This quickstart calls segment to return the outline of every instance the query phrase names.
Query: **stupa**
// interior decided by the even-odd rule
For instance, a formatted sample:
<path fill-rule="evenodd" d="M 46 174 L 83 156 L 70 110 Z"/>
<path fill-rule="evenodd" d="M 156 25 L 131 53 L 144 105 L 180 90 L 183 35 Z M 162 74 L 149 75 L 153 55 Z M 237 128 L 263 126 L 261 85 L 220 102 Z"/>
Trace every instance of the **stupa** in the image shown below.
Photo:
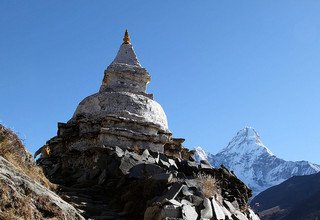
<path fill-rule="evenodd" d="M 126 31 L 121 46 L 115 58 L 105 71 L 102 83 L 99 92 L 89 96 L 82 100 L 76 110 L 72 118 L 66 123 L 58 123 L 58 132 L 57 136 L 48 141 L 49 146 L 53 153 L 59 149 L 67 148 L 69 150 L 73 149 L 83 151 L 91 147 L 116 146 L 123 148 L 137 147 L 159 152 L 164 152 L 164 145 L 171 142 L 175 142 L 168 127 L 166 114 L 160 104 L 153 100 L 153 94 L 146 93 L 147 84 L 150 82 L 151 78 L 147 70 L 143 68 L 138 60 L 131 43 L 127 29 Z"/>
<path fill-rule="evenodd" d="M 160 104 L 153 100 L 153 95 L 146 93 L 146 88 L 151 79 L 149 73 L 140 64 L 135 54 L 126 30 L 123 42 L 115 59 L 105 70 L 102 84 L 98 92 L 85 98 L 79 105 L 71 119 L 66 123 L 58 123 L 58 135 L 49 140 L 42 150 L 42 156 L 37 162 L 43 169 L 50 181 L 58 185 L 58 191 L 69 203 L 74 205 L 86 219 L 227 219 L 256 220 L 260 219 L 249 208 L 247 201 L 252 192 L 231 172 L 224 168 L 214 168 L 206 161 L 202 161 L 198 165 L 192 156 L 192 152 L 182 146 L 184 139 L 173 138 L 168 126 L 166 115 Z"/>

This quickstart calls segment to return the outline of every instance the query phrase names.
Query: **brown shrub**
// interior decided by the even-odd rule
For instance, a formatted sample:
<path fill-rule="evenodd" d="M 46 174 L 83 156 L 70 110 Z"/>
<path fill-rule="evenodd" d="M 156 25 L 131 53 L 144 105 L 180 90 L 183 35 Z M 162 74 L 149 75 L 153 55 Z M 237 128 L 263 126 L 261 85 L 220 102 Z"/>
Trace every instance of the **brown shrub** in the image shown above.
<path fill-rule="evenodd" d="M 28 193 L 25 192 L 26 188 L 15 189 L 10 186 L 5 182 L 0 180 L 0 219 L 7 220 L 23 219 L 30 220 L 38 220 L 47 218 L 51 218 L 55 217 L 55 219 L 65 219 L 63 214 L 60 209 L 57 205 L 50 201 L 48 197 L 44 196 L 39 197 L 31 191 Z"/>
<path fill-rule="evenodd" d="M 200 173 L 199 172 L 196 176 L 196 179 L 198 183 L 200 191 L 202 192 L 205 197 L 209 198 L 214 196 L 218 194 L 219 194 L 219 188 L 214 177 L 208 174 Z"/>

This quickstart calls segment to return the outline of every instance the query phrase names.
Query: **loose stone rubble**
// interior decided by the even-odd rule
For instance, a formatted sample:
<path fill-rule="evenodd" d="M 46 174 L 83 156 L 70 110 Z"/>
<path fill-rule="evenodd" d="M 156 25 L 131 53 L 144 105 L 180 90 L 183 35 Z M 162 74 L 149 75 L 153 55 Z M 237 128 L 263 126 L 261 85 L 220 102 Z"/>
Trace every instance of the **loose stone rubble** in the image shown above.
<path fill-rule="evenodd" d="M 192 156 L 193 152 L 183 147 L 183 138 L 173 138 L 168 126 L 166 116 L 161 106 L 153 98 L 153 94 L 146 94 L 146 86 L 150 79 L 148 72 L 139 64 L 126 31 L 125 39 L 115 59 L 106 69 L 100 91 L 84 99 L 79 105 L 72 118 L 66 123 L 58 123 L 58 134 L 47 142 L 45 146 L 50 148 L 50 154 L 41 157 L 37 162 L 43 167 L 48 178 L 53 182 L 60 185 L 61 189 L 60 194 L 81 211 L 85 218 L 100 219 L 107 219 L 104 208 L 94 209 L 93 201 L 100 202 L 98 196 L 86 200 L 86 205 L 67 195 L 63 189 L 68 188 L 69 194 L 76 194 L 79 189 L 90 189 L 104 198 L 101 203 L 108 201 L 107 207 L 112 207 L 113 212 L 107 212 L 108 218 L 121 219 L 234 219 L 242 220 L 249 219 L 259 219 L 251 210 L 248 205 L 248 199 L 251 195 L 251 190 L 234 175 L 225 168 L 213 168 L 207 161 L 195 162 Z"/>
<path fill-rule="evenodd" d="M 203 168 L 199 165 L 194 166 L 193 161 L 189 160 L 184 160 L 146 149 L 142 149 L 138 152 L 129 149 L 123 150 L 118 147 L 96 147 L 84 151 L 74 150 L 66 152 L 60 157 L 49 157 L 38 160 L 45 170 L 51 180 L 63 186 L 74 188 L 93 187 L 100 188 L 100 192 L 109 200 L 111 206 L 120 212 L 129 219 L 163 219 L 167 218 L 182 219 L 259 219 L 250 209 L 247 204 L 251 191 L 233 174 L 225 168 Z M 212 185 L 202 185 L 198 173 L 205 178 L 210 175 L 216 181 L 207 183 Z M 203 187 L 212 188 L 211 196 L 206 198 Z M 165 163 L 170 159 L 171 163 Z M 82 211 L 86 212 L 84 206 Z"/>

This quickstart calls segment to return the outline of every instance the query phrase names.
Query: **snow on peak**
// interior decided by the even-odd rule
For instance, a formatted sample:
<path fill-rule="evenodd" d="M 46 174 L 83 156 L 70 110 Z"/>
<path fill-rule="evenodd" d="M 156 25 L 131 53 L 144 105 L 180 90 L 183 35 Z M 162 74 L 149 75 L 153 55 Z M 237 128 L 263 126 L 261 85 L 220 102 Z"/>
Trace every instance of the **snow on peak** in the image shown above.
<path fill-rule="evenodd" d="M 196 153 L 195 151 L 195 157 L 197 158 L 194 158 L 198 161 L 203 160 L 208 160 L 208 157 L 206 152 L 199 146 L 200 147 L 196 147 L 195 149 Z"/>
<path fill-rule="evenodd" d="M 265 153 L 272 156 L 273 154 L 262 142 L 262 141 L 259 135 L 256 130 L 252 127 L 246 127 L 238 131 L 236 135 L 229 143 L 220 153 L 225 152 L 231 153 L 232 152 L 236 152 L 241 155 L 249 153 L 259 154 L 265 154 Z"/>
<path fill-rule="evenodd" d="M 253 127 L 246 127 L 238 131 L 235 137 L 234 136 L 234 140 L 237 139 L 243 139 L 258 142 L 256 143 L 261 143 L 262 145 L 261 139 L 259 135 Z"/>
<path fill-rule="evenodd" d="M 253 191 L 253 195 L 256 195 L 260 192 L 272 186 L 276 185 L 293 176 L 302 175 L 307 175 L 318 172 L 320 171 L 320 165 L 315 164 L 305 161 L 286 161 L 275 156 L 263 143 L 259 135 L 255 129 L 251 127 L 245 127 L 236 133 L 233 139 L 228 143 L 227 147 L 223 148 L 220 152 L 214 155 L 209 153 L 207 155 L 208 160 L 214 167 L 218 167 L 222 164 L 235 173 L 237 177 L 249 186 Z M 197 152 L 205 152 L 198 149 Z"/>

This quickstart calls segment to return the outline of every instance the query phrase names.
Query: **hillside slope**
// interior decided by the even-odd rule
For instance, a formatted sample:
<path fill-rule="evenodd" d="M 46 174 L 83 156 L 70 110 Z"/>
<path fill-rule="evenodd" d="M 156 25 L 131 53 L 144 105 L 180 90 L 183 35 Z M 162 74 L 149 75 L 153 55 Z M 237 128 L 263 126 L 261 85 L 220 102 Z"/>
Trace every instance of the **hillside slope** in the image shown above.
<path fill-rule="evenodd" d="M 31 154 L 27 152 L 17 135 L 0 124 L 0 219 L 50 219 L 54 218 L 61 219 L 83 219 L 75 209 L 71 205 L 64 201 L 56 194 L 49 189 L 54 187 L 47 179 L 40 168 L 36 166 Z"/>
<path fill-rule="evenodd" d="M 253 199 L 251 203 L 255 210 L 259 212 L 262 219 L 269 220 L 279 220 L 277 219 L 290 220 L 301 219 L 308 220 L 320 218 L 320 173 L 310 175 L 302 176 L 297 176 L 293 177 L 278 185 L 270 188 L 264 191 L 258 195 Z"/>

